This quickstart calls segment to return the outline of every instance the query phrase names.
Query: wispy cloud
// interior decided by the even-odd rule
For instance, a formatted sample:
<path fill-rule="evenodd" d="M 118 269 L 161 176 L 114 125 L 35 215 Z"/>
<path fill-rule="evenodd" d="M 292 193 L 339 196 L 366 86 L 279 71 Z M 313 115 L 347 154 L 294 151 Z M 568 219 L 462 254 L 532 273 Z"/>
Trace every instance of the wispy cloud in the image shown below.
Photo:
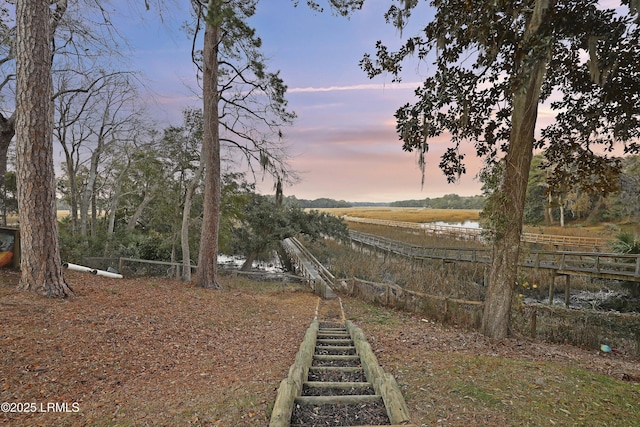
<path fill-rule="evenodd" d="M 388 90 L 411 89 L 415 89 L 422 82 L 403 82 L 399 83 L 372 83 L 351 85 L 319 87 L 311 87 L 289 88 L 286 92 L 293 93 L 305 93 L 324 92 L 347 91 L 376 90 Z"/>

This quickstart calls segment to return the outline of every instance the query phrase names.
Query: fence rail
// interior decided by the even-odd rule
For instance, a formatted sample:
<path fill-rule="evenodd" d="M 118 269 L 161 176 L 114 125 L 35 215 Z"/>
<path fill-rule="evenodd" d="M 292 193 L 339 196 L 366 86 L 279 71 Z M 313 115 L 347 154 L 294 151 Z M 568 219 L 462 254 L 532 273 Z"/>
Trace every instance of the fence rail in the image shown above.
<path fill-rule="evenodd" d="M 556 274 L 595 277 L 609 279 L 635 281 L 640 282 L 640 254 L 623 254 L 592 252 L 562 251 L 547 251 L 531 250 L 522 252 L 519 265 L 525 267 L 554 270 Z M 459 262 L 490 263 L 491 257 L 490 250 L 486 248 L 446 247 L 429 247 L 416 245 L 351 230 L 350 234 L 352 241 L 368 246 L 412 259 L 435 259 L 452 262 Z"/>

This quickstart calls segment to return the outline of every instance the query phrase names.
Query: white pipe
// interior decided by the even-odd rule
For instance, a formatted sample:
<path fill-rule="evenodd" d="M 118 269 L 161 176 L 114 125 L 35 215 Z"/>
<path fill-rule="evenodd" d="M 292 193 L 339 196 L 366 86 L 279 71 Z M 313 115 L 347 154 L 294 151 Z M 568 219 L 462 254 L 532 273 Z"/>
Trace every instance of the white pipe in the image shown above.
<path fill-rule="evenodd" d="M 106 277 L 111 278 L 123 278 L 123 275 L 106 271 L 102 270 L 95 270 L 95 274 Z"/>
<path fill-rule="evenodd" d="M 64 263 L 63 266 L 64 267 L 70 270 L 75 271 L 86 272 L 92 274 L 97 274 L 97 270 L 87 267 L 70 263 Z"/>
<path fill-rule="evenodd" d="M 121 274 L 114 273 L 102 270 L 95 269 L 70 263 L 64 263 L 62 266 L 70 270 L 84 272 L 96 275 L 98 275 L 110 278 L 124 278 Z"/>

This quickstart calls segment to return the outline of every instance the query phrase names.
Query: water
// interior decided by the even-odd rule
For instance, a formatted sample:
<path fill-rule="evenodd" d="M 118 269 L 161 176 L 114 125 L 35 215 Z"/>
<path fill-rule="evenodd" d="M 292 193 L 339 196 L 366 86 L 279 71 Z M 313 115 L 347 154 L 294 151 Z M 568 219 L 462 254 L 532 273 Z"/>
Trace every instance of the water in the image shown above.
<path fill-rule="evenodd" d="M 466 220 L 468 221 L 460 222 L 453 222 L 437 221 L 426 223 L 424 224 L 429 225 L 446 226 L 457 227 L 461 227 L 479 229 L 481 228 L 479 223 L 480 222 L 476 221 Z"/>
<path fill-rule="evenodd" d="M 246 257 L 239 255 L 233 255 L 219 254 L 217 259 L 219 265 L 226 269 L 240 269 L 246 259 Z M 252 270 L 256 270 L 273 273 L 283 272 L 284 269 L 276 255 L 274 258 L 268 261 L 254 261 L 252 265 Z"/>
<path fill-rule="evenodd" d="M 571 290 L 569 303 L 569 307 L 575 309 L 587 309 L 604 311 L 625 312 L 639 312 L 640 308 L 640 299 L 631 297 L 627 294 L 604 288 L 598 291 L 575 290 Z M 535 303 L 546 304 L 550 303 L 548 297 L 524 297 L 525 304 L 531 304 Z M 552 305 L 561 307 L 565 307 L 564 293 L 555 293 Z"/>

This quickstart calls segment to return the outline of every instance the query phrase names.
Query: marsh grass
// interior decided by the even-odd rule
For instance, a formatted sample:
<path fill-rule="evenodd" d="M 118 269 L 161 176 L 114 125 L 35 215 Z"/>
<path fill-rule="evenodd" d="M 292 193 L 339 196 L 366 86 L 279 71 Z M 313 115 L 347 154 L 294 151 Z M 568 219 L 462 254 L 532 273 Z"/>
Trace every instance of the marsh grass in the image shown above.
<path fill-rule="evenodd" d="M 370 234 L 417 245 L 433 247 L 458 247 L 475 248 L 486 247 L 482 242 L 475 240 L 458 240 L 435 235 L 421 230 L 397 227 L 391 227 L 382 225 L 350 222 L 348 227 L 352 230 Z"/>
<path fill-rule="evenodd" d="M 363 218 L 389 220 L 421 223 L 426 222 L 444 221 L 453 223 L 457 223 L 467 221 L 477 221 L 481 210 L 449 209 L 413 208 L 385 207 L 352 207 L 350 208 L 322 208 L 318 210 L 337 216 L 351 216 Z"/>
<path fill-rule="evenodd" d="M 418 262 L 365 249 L 347 246 L 334 241 L 327 240 L 322 242 L 303 242 L 324 265 L 337 277 L 341 279 L 349 279 L 355 277 L 368 281 L 395 284 L 409 290 L 445 297 L 472 300 L 479 300 L 483 298 L 484 290 L 481 285 L 484 274 L 484 269 L 483 265 L 467 263 L 458 266 L 438 261 L 425 260 Z"/>

